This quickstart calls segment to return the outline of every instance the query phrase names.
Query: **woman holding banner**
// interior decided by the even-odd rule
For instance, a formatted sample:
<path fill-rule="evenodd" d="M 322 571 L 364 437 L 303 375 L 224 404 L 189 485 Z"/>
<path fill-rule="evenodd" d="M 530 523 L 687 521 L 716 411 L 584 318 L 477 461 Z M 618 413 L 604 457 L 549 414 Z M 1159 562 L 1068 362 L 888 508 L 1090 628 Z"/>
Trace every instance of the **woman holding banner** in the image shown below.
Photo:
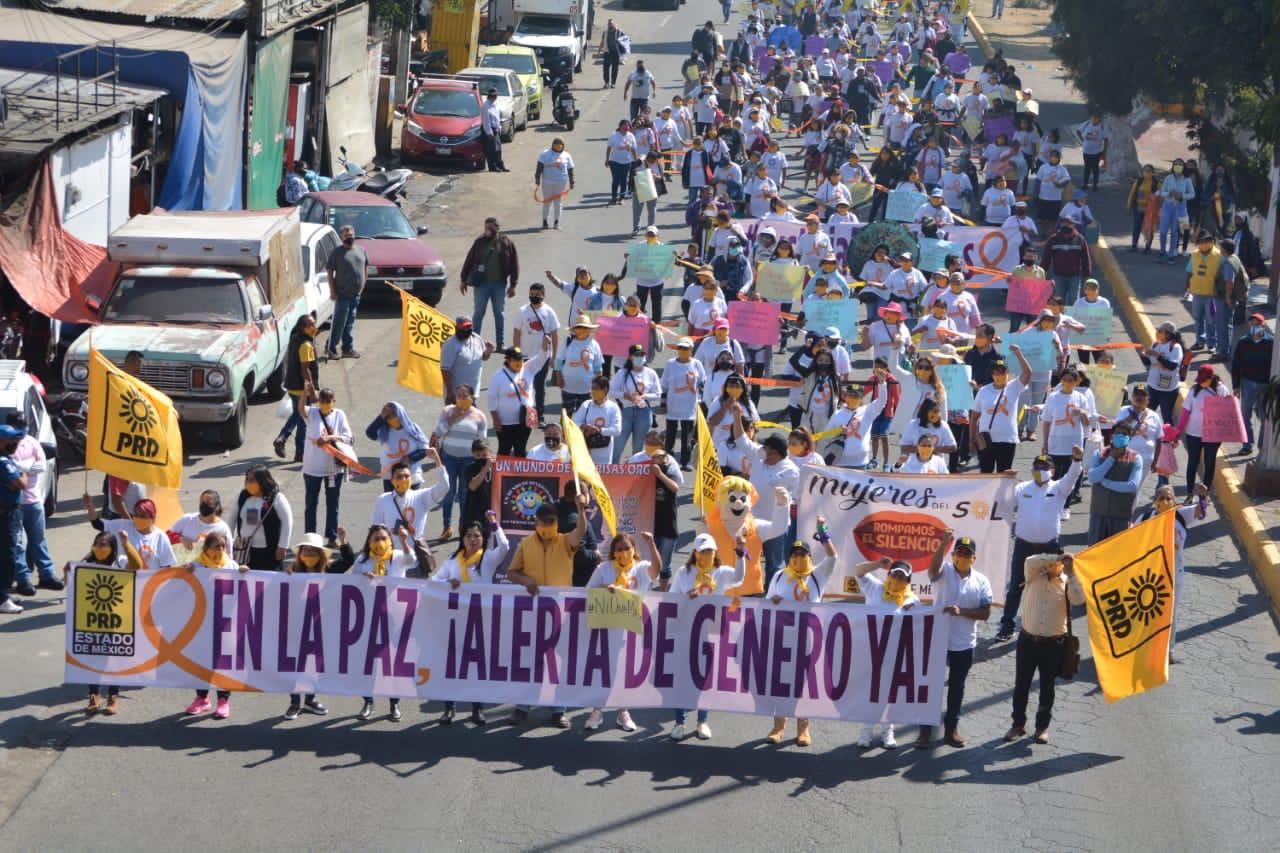
<path fill-rule="evenodd" d="M 493 583 L 496 570 L 503 562 L 509 551 L 509 541 L 500 526 L 495 512 L 488 510 L 485 523 L 471 522 L 462 530 L 459 546 L 452 556 L 431 576 L 431 580 L 449 583 L 451 588 L 457 590 L 462 584 L 481 583 Z M 444 703 L 444 712 L 439 722 L 443 725 L 449 725 L 454 721 L 456 705 L 451 699 Z M 482 704 L 473 702 L 469 721 L 478 726 L 484 726 L 486 722 L 482 714 Z"/>
<path fill-rule="evenodd" d="M 747 564 L 747 542 L 744 534 L 739 533 L 735 541 L 736 562 L 733 566 L 721 565 L 715 538 L 710 533 L 701 533 L 696 536 L 692 544 L 691 553 L 684 566 L 674 572 L 668 590 L 669 595 L 683 595 L 690 599 L 705 595 L 712 595 L 739 586 L 745 580 Z M 686 721 L 688 710 L 679 708 L 675 713 L 675 726 L 671 733 L 671 739 L 679 741 L 687 736 Z M 696 736 L 705 741 L 713 736 L 708 723 L 708 712 L 700 709 L 697 713 Z"/>
<path fill-rule="evenodd" d="M 442 462 L 449 481 L 449 490 L 442 501 L 443 527 L 441 538 L 447 540 L 453 536 L 452 522 L 455 503 L 461 503 L 465 493 L 465 472 L 473 461 L 473 443 L 487 434 L 489 426 L 489 417 L 483 410 L 474 405 L 474 389 L 468 384 L 459 384 L 454 391 L 455 403 L 444 407 L 429 443 L 440 451 Z M 393 490 L 388 486 L 387 491 Z"/>
<path fill-rule="evenodd" d="M 653 535 L 650 531 L 640 534 L 655 560 L 640 560 L 634 541 L 629 534 L 619 533 L 612 538 L 608 547 L 609 558 L 597 566 L 586 585 L 586 589 L 606 589 L 615 594 L 619 590 L 636 593 L 651 590 L 664 566 Z M 623 708 L 617 711 L 617 726 L 625 732 L 633 732 L 638 729 L 627 709 Z M 586 731 L 596 731 L 604 724 L 602 708 L 593 707 L 584 726 Z"/>
<path fill-rule="evenodd" d="M 249 570 L 248 566 L 238 564 L 230 555 L 231 545 L 229 538 L 220 532 L 211 532 L 203 539 L 197 558 L 186 565 L 187 570 L 193 572 L 198 569 L 221 570 L 234 570 L 243 573 Z M 202 688 L 195 691 L 195 698 L 184 711 L 185 716 L 194 716 L 208 712 L 212 707 L 208 697 L 209 688 Z M 230 691 L 219 689 L 217 693 L 217 704 L 213 714 L 214 719 L 227 719 L 230 715 Z"/>
<path fill-rule="evenodd" d="M 238 497 L 236 523 L 236 549 L 247 548 L 248 558 L 245 562 L 252 570 L 279 571 L 286 552 L 285 545 L 291 540 L 294 521 L 290 504 L 280 489 L 269 469 L 264 465 L 254 465 L 246 472 L 244 488 Z"/>
<path fill-rule="evenodd" d="M 123 532 L 114 535 L 103 530 L 95 534 L 90 551 L 78 562 L 88 567 L 99 567 L 121 569 L 135 572 L 142 568 L 142 560 L 138 552 Z M 119 686 L 109 685 L 107 689 L 108 699 L 104 709 L 100 702 L 100 686 L 95 684 L 88 687 L 88 702 L 85 712 L 88 717 L 101 711 L 110 717 L 119 711 Z M 64 578 L 68 578 L 72 563 L 68 563 L 64 570 Z"/>
<path fill-rule="evenodd" d="M 784 600 L 815 604 L 822 600 L 823 588 L 836 562 L 837 552 L 827 529 L 825 520 L 820 514 L 816 519 L 816 529 L 814 536 L 822 545 L 826 555 L 817 565 L 813 562 L 809 545 L 803 541 L 796 541 L 791 547 L 784 570 L 773 575 L 765 596 L 776 606 Z M 808 719 L 796 717 L 796 746 L 806 747 L 812 744 Z M 774 715 L 772 728 L 765 739 L 772 744 L 779 744 L 783 738 L 787 717 Z"/>

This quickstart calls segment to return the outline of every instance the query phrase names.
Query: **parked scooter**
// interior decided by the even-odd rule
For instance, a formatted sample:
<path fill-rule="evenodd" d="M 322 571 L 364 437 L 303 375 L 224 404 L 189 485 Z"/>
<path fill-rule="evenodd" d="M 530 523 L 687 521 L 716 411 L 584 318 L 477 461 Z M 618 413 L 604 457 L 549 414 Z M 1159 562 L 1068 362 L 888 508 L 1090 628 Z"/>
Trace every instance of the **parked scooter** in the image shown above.
<path fill-rule="evenodd" d="M 553 119 L 571 132 L 574 127 L 575 121 L 581 113 L 576 106 L 576 99 L 569 85 L 568 75 L 560 74 L 553 78 L 545 80 L 552 85 Z"/>
<path fill-rule="evenodd" d="M 399 203 L 397 198 L 406 196 L 405 186 L 413 173 L 410 169 L 396 169 L 386 170 L 378 167 L 372 172 L 367 171 L 357 163 L 347 160 L 347 152 L 344 146 L 339 146 L 338 162 L 342 167 L 342 172 L 331 178 L 315 175 L 313 184 L 313 173 L 308 172 L 307 176 L 308 183 L 317 189 L 338 190 L 355 190 L 383 196 Z M 328 183 L 323 186 L 319 186 L 324 182 Z"/>

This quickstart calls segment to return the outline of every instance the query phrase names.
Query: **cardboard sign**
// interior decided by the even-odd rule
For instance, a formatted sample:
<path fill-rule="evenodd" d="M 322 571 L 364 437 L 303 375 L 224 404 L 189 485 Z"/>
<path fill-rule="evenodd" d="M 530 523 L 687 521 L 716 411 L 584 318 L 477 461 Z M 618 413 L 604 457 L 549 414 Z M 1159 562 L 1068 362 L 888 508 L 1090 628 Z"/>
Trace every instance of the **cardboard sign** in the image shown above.
<path fill-rule="evenodd" d="M 1099 414 L 1113 418 L 1122 406 L 1126 378 L 1126 374 L 1115 369 L 1108 369 L 1097 365 L 1091 364 L 1085 366 L 1085 373 L 1090 383 L 1090 387 L 1095 399 L 1096 408 Z"/>
<path fill-rule="evenodd" d="M 1112 307 L 1100 304 L 1096 305 L 1079 304 L 1069 309 L 1072 317 L 1085 326 L 1085 331 L 1078 334 L 1077 343 L 1092 346 L 1100 346 L 1109 342 L 1112 332 L 1115 314 Z"/>
<path fill-rule="evenodd" d="M 619 629 L 638 634 L 643 633 L 643 619 L 641 611 L 642 597 L 638 594 L 624 589 L 592 588 L 587 591 L 587 623 L 589 629 Z"/>
<path fill-rule="evenodd" d="M 635 188 L 635 197 L 638 202 L 643 203 L 656 200 L 658 195 L 653 173 L 647 168 L 636 169 L 634 178 Z"/>
<path fill-rule="evenodd" d="M 643 241 L 628 244 L 626 260 L 628 279 L 647 281 L 664 280 L 672 274 L 675 258 L 674 249 L 669 245 L 660 243 L 650 244 Z"/>
<path fill-rule="evenodd" d="M 888 194 L 885 218 L 892 221 L 909 222 L 913 221 L 915 214 L 919 207 L 927 202 L 928 196 L 924 193 L 913 190 L 903 190 L 893 190 Z"/>
<path fill-rule="evenodd" d="M 1006 337 L 996 346 L 1010 364 L 1010 370 L 1016 373 L 1016 358 L 1010 353 L 1008 346 L 1017 344 L 1033 370 L 1037 372 L 1053 371 L 1057 364 L 1057 355 L 1054 346 L 1055 333 L 1037 329 L 1030 329 Z"/>
<path fill-rule="evenodd" d="M 795 264 L 786 264 L 765 262 L 760 264 L 754 288 L 764 299 L 779 302 L 794 302 L 800 300 L 804 282 L 805 268 Z"/>
<path fill-rule="evenodd" d="M 596 341 L 603 355 L 624 358 L 628 356 L 630 347 L 634 344 L 638 344 L 648 350 L 650 320 L 645 317 L 634 317 L 616 316 L 612 317 L 600 316 L 597 321 L 600 325 L 596 333 Z"/>
<path fill-rule="evenodd" d="M 858 336 L 858 310 L 861 303 L 848 299 L 838 300 L 809 300 L 804 305 L 806 328 L 820 330 L 833 325 L 839 328 L 843 341 L 855 341 Z M 738 336 L 734 330 L 734 337 Z"/>
<path fill-rule="evenodd" d="M 1044 307 L 1053 292 L 1053 284 L 1051 280 L 1027 278 L 1011 278 L 1009 282 L 1005 308 L 1008 313 L 1014 313 L 1036 317 Z"/>
<path fill-rule="evenodd" d="M 1247 439 L 1238 399 L 1232 396 L 1221 397 L 1215 396 L 1204 401 L 1202 417 L 1202 440 L 1206 443 L 1233 442 L 1243 442 Z"/>
<path fill-rule="evenodd" d="M 760 301 L 733 301 L 728 304 L 728 315 L 732 337 L 743 345 L 758 346 L 772 346 L 778 343 L 780 336 L 780 326 L 779 321 L 781 306 L 778 302 Z"/>
<path fill-rule="evenodd" d="M 945 269 L 945 259 L 947 255 L 960 255 L 960 246 L 950 241 L 921 237 L 919 241 L 920 251 L 919 261 L 917 265 L 922 271 L 933 272 Z"/>
<path fill-rule="evenodd" d="M 948 409 L 954 412 L 967 412 L 972 408 L 974 401 L 973 392 L 971 384 L 972 372 L 971 366 L 966 364 L 936 364 L 935 369 L 944 386 Z"/>

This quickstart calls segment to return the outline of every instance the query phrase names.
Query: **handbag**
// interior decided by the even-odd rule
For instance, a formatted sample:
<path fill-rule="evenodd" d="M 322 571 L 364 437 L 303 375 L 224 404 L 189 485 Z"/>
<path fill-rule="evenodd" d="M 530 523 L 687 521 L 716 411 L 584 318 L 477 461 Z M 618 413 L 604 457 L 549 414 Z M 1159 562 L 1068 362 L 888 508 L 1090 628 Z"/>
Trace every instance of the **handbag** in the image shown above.
<path fill-rule="evenodd" d="M 1002 388 L 988 421 L 987 430 L 979 431 L 977 444 L 979 451 L 985 451 L 992 443 L 992 439 L 990 429 L 993 424 L 995 414 L 999 409 L 1001 403 L 1005 397 L 1006 389 Z"/>
<path fill-rule="evenodd" d="M 1080 647 L 1079 638 L 1074 635 L 1070 615 L 1070 603 L 1064 588 L 1064 608 L 1066 612 L 1067 635 L 1064 641 L 1063 654 L 1058 675 L 1063 680 L 1073 680 L 1080 668 Z M 1064 582 L 1069 583 L 1064 576 Z"/>
<path fill-rule="evenodd" d="M 1175 443 L 1161 440 L 1153 467 L 1157 474 L 1163 476 L 1171 476 L 1179 471 L 1176 458 Z"/>
<path fill-rule="evenodd" d="M 588 449 L 598 449 L 610 446 L 610 438 L 599 431 L 584 436 L 585 442 Z M 588 412 L 591 410 L 588 406 Z"/>
<path fill-rule="evenodd" d="M 254 528 L 247 537 L 237 535 L 233 543 L 233 559 L 240 565 L 247 565 L 249 560 L 251 545 L 252 540 L 264 523 L 266 515 L 273 509 L 273 502 L 268 502 L 264 504 L 257 523 Z M 237 534 L 240 528 L 240 516 L 237 514 Z"/>

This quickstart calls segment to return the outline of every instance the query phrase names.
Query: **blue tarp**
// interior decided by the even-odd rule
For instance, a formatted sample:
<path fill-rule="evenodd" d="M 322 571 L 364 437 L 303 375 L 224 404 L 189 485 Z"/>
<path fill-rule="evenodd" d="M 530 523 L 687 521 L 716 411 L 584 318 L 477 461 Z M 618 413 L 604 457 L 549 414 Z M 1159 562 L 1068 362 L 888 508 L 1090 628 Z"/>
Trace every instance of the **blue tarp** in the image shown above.
<path fill-rule="evenodd" d="M 7 66 L 54 73 L 56 56 L 90 43 L 106 44 L 102 51 L 88 51 L 62 63 L 61 72 L 74 74 L 77 59 L 82 77 L 90 78 L 102 73 L 112 60 L 111 43 L 117 44 L 121 82 L 164 88 L 180 110 L 172 149 L 165 164 L 166 173 L 157 204 L 171 210 L 230 210 L 243 208 L 243 137 L 241 132 L 245 111 L 245 37 L 215 37 L 177 30 L 104 24 L 92 24 L 56 14 L 24 11 L 17 23 L 33 25 L 4 29 L 6 35 L 29 34 L 34 40 L 0 40 L 0 55 Z"/>

